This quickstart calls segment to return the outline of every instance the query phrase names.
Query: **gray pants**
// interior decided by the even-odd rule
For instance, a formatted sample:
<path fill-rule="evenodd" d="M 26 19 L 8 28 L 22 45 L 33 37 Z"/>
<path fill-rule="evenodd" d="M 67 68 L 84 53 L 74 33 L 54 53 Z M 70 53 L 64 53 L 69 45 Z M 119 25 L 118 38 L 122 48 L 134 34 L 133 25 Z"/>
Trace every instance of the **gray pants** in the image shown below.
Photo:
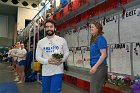
<path fill-rule="evenodd" d="M 102 88 L 106 77 L 108 68 L 106 64 L 104 64 L 104 63 L 100 65 L 97 70 L 92 76 L 91 74 L 90 88 L 90 93 L 103 93 Z"/>

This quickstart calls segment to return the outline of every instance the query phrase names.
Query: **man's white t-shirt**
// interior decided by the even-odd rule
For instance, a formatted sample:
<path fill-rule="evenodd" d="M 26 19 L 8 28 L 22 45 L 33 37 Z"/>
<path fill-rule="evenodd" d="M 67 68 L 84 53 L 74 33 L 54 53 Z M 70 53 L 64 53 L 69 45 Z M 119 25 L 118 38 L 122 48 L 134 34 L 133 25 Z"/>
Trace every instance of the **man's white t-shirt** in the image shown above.
<path fill-rule="evenodd" d="M 53 57 L 52 56 L 52 55 L 56 50 L 61 52 L 64 56 L 62 60 L 63 62 L 66 61 L 69 55 L 69 50 L 65 39 L 56 35 L 52 38 L 50 39 L 49 39 L 46 37 L 40 40 L 37 45 L 36 52 L 36 60 L 40 62 L 42 65 L 42 76 L 50 76 L 55 74 L 59 74 L 63 73 L 63 64 L 56 66 L 58 65 L 53 65 L 48 63 L 48 59 Z"/>

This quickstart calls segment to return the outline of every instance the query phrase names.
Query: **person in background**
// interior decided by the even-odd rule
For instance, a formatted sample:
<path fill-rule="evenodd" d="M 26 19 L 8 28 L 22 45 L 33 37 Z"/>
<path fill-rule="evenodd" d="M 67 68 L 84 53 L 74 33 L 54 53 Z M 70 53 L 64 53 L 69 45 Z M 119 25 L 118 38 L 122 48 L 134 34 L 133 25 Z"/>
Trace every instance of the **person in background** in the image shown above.
<path fill-rule="evenodd" d="M 9 52 L 5 51 L 3 53 L 3 61 L 7 62 L 8 60 L 7 61 L 8 53 Z"/>
<path fill-rule="evenodd" d="M 19 69 L 19 82 L 16 83 L 24 83 L 25 77 L 25 73 L 24 69 L 25 71 L 26 59 L 26 54 L 27 52 L 25 48 L 24 49 L 24 44 L 22 43 L 20 44 L 21 48 L 20 50 L 19 48 L 17 55 L 18 53 L 17 63 L 19 66 L 18 65 Z"/>
<path fill-rule="evenodd" d="M 86 60 L 90 60 L 90 64 L 91 68 L 89 72 L 90 76 L 91 74 L 90 87 L 90 93 L 103 93 L 102 89 L 105 79 L 107 75 L 108 66 L 107 65 L 107 42 L 104 36 L 102 35 L 104 34 L 102 25 L 98 22 L 94 22 L 90 24 L 90 31 L 91 35 L 90 44 L 90 58 L 88 59 L 84 59 Z M 84 60 L 78 60 L 77 63 L 79 64 L 84 62 Z"/>
<path fill-rule="evenodd" d="M 14 81 L 19 81 L 19 65 L 17 64 L 18 52 L 21 48 L 20 46 L 20 42 L 16 42 L 15 46 L 12 50 L 11 54 L 13 58 L 13 69 L 14 67 L 16 77 Z"/>
<path fill-rule="evenodd" d="M 16 48 L 16 44 L 12 45 L 11 53 L 12 61 L 12 70 L 16 71 L 15 70 L 15 66 L 13 53 L 14 52 Z"/>
<path fill-rule="evenodd" d="M 8 50 L 8 58 L 9 66 L 7 67 L 12 67 L 12 57 L 11 53 L 12 51 L 12 47 L 9 47 Z"/>
<path fill-rule="evenodd" d="M 69 50 L 65 39 L 56 35 L 55 36 L 56 29 L 56 25 L 55 21 L 51 20 L 46 20 L 45 24 L 44 25 L 46 33 L 47 36 L 39 41 L 37 45 L 36 52 L 36 60 L 40 62 L 42 65 L 42 93 L 59 93 L 61 92 L 62 82 L 63 72 L 64 74 L 63 69 L 63 61 L 64 63 L 67 59 L 69 55 Z M 53 53 L 54 55 L 55 51 L 58 51 L 64 55 L 61 61 L 56 64 L 57 63 L 53 60 L 52 55 Z"/>

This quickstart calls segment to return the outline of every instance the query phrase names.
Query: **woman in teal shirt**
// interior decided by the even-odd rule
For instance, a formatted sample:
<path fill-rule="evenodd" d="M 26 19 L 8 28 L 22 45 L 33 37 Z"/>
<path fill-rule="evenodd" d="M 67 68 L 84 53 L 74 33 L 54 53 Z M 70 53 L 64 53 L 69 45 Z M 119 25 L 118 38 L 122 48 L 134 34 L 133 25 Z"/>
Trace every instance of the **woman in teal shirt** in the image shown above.
<path fill-rule="evenodd" d="M 104 32 L 102 31 L 103 29 L 102 25 L 98 22 L 93 22 L 95 23 L 91 23 L 90 26 L 91 37 L 90 44 L 90 62 L 91 68 L 89 72 L 91 76 L 90 87 L 90 93 L 103 93 L 102 89 L 105 79 L 105 78 L 107 74 L 107 69 L 108 69 L 106 60 L 107 56 L 107 42 L 104 36 L 103 37 Z"/>

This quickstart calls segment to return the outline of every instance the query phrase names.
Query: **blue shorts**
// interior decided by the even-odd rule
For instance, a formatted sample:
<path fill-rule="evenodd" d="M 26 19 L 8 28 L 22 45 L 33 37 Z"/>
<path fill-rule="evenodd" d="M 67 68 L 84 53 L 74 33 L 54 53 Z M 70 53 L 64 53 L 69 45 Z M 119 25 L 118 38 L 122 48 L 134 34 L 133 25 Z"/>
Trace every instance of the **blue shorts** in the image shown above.
<path fill-rule="evenodd" d="M 8 61 L 10 62 L 14 62 L 13 61 L 12 57 L 8 57 Z"/>
<path fill-rule="evenodd" d="M 25 68 L 26 64 L 26 60 L 22 60 L 21 62 L 20 60 L 20 65 L 24 66 Z"/>
<path fill-rule="evenodd" d="M 21 60 L 20 62 L 16 61 L 16 65 L 17 64 L 21 66 L 24 66 L 25 68 L 26 64 L 26 60 Z"/>
<path fill-rule="evenodd" d="M 18 61 L 14 62 L 19 65 L 19 62 Z"/>
<path fill-rule="evenodd" d="M 47 76 L 42 76 L 42 93 L 60 93 L 61 92 L 62 82 L 63 74 L 55 74 L 57 75 Z"/>

